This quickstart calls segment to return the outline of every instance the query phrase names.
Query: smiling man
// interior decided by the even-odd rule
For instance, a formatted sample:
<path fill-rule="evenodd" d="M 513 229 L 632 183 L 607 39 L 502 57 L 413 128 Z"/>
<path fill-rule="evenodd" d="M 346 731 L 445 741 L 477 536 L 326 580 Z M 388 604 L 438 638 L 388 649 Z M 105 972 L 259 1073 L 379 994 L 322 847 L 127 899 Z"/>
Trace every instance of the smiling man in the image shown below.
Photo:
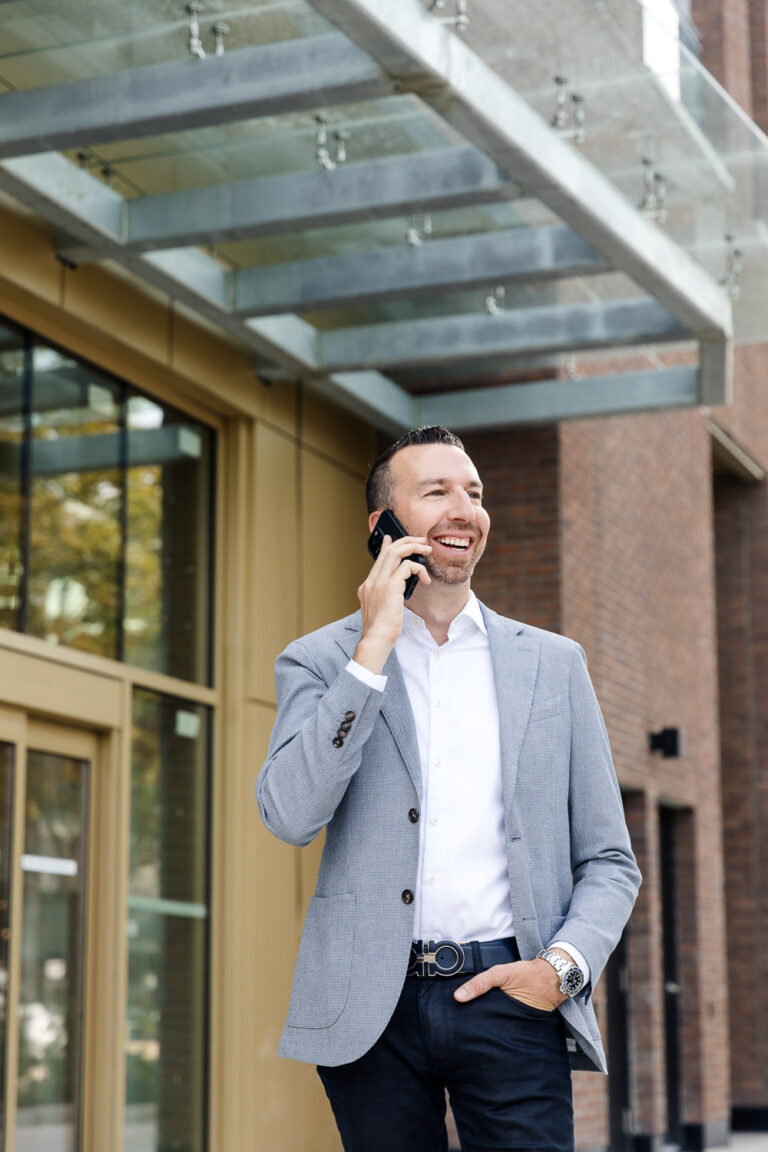
<path fill-rule="evenodd" d="M 367 479 L 369 530 L 391 508 L 409 535 L 394 541 L 388 536 L 359 593 L 360 611 L 291 644 L 276 662 L 278 716 L 257 786 L 260 812 L 268 828 L 288 843 L 306 845 L 325 827 L 326 839 L 318 880 L 303 932 L 280 1054 L 317 1064 L 346 1152 L 446 1152 L 445 1091 L 450 1095 L 463 1152 L 510 1150 L 573 1152 L 570 1067 L 605 1070 L 604 1056 L 591 1002 L 592 990 L 629 916 L 640 880 L 629 842 L 604 725 L 580 647 L 571 640 L 501 617 L 478 602 L 469 579 L 485 548 L 490 527 L 480 477 L 458 438 L 441 427 L 412 430 L 380 456 Z M 419 583 L 406 604 L 405 580 L 416 573 Z"/>

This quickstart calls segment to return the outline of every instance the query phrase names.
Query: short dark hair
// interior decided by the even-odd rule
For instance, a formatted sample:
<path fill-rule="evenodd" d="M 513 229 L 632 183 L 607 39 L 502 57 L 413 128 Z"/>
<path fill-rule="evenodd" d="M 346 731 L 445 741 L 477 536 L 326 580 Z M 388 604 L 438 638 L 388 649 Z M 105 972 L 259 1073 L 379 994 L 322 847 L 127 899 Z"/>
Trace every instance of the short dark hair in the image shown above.
<path fill-rule="evenodd" d="M 439 444 L 446 444 L 464 450 L 464 445 L 458 436 L 441 426 L 425 426 L 410 430 L 381 453 L 370 470 L 366 483 L 366 497 L 367 509 L 369 513 L 391 507 L 394 496 L 390 465 L 392 458 L 406 447 Z"/>

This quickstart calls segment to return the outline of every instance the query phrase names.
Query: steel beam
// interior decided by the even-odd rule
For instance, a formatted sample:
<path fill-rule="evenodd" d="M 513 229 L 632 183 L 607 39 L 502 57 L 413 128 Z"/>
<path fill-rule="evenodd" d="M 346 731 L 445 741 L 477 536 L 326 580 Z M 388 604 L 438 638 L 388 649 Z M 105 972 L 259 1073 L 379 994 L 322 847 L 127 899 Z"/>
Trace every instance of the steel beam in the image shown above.
<path fill-rule="evenodd" d="M 119 241 L 125 250 L 136 252 L 226 242 L 278 232 L 290 232 L 428 210 L 505 200 L 515 195 L 507 177 L 481 153 L 468 146 L 345 165 L 332 171 L 316 169 L 172 193 L 125 202 L 125 225 L 110 238 Z M 77 247 L 63 249 L 63 254 L 75 263 L 103 257 L 103 246 L 92 249 Z"/>
<path fill-rule="evenodd" d="M 579 379 L 553 379 L 531 383 L 467 389 L 415 397 L 396 385 L 381 389 L 379 381 L 370 381 L 363 372 L 330 380 L 308 384 L 323 396 L 395 436 L 420 425 L 441 424 L 459 432 L 513 427 L 575 419 L 694 406 L 700 399 L 699 369 L 695 365 L 665 369 L 593 376 Z"/>
<path fill-rule="evenodd" d="M 275 312 L 301 312 L 362 303 L 372 303 L 400 297 L 463 290 L 476 287 L 588 275 L 608 271 L 607 261 L 590 245 L 565 225 L 553 227 L 526 228 L 434 241 L 415 247 L 409 246 L 385 248 L 352 255 L 325 257 L 307 261 L 240 270 L 235 274 L 233 311 L 242 315 L 265 315 Z"/>
<path fill-rule="evenodd" d="M 409 88 L 514 177 L 526 194 L 540 198 L 566 223 L 597 248 L 614 267 L 625 272 L 700 338 L 729 339 L 732 331 L 731 304 L 721 287 L 658 227 L 641 215 L 594 165 L 555 133 L 538 113 L 453 32 L 448 30 L 419 0 L 312 0 L 313 7 L 366 51 L 404 88 Z"/>
<path fill-rule="evenodd" d="M 699 392 L 698 370 L 694 365 L 676 368 L 591 377 L 574 380 L 556 379 L 532 383 L 466 390 L 422 397 L 416 402 L 415 419 L 420 424 L 442 424 L 458 432 L 542 423 L 551 423 L 564 420 L 679 407 L 689 407 L 697 403 Z"/>
<path fill-rule="evenodd" d="M 491 356 L 509 358 L 536 353 L 626 346 L 684 340 L 688 334 L 676 318 L 654 300 L 633 299 L 572 306 L 551 306 L 511 310 L 500 315 L 469 314 L 342 329 L 318 333 L 318 372 L 331 373 L 365 369 L 396 370 L 401 368 L 469 362 Z"/>
<path fill-rule="evenodd" d="M 0 123 L 0 158 L 130 139 L 347 102 L 375 98 L 392 92 L 392 84 L 364 52 L 338 32 L 326 35 L 242 49 L 206 58 L 171 62 L 112 75 L 30 89 L 1 96 L 3 113 Z"/>

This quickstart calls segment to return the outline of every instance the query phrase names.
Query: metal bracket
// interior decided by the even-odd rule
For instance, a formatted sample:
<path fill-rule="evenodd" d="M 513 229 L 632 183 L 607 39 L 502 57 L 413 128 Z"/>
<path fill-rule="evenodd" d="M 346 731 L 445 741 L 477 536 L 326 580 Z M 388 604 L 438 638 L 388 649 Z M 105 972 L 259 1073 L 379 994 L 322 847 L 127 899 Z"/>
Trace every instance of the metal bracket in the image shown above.
<path fill-rule="evenodd" d="M 189 16 L 189 31 L 188 48 L 192 56 L 201 59 L 205 59 L 207 55 L 203 47 L 200 35 L 200 25 L 199 18 L 204 6 L 197 0 L 191 0 L 186 6 L 186 10 Z"/>
<path fill-rule="evenodd" d="M 644 192 L 638 204 L 638 209 L 647 215 L 658 224 L 663 224 L 667 219 L 668 214 L 666 208 L 667 184 L 666 179 L 662 173 L 656 169 L 653 161 L 647 157 L 642 157 Z"/>
<path fill-rule="evenodd" d="M 562 75 L 555 75 L 554 80 L 556 85 L 555 102 L 555 109 L 550 124 L 563 139 L 567 139 L 578 145 L 584 144 L 586 138 L 586 118 L 585 97 L 580 93 L 575 91 L 568 93 L 568 78 Z"/>
<path fill-rule="evenodd" d="M 741 276 L 743 269 L 743 251 L 735 245 L 733 234 L 727 233 L 724 238 L 729 247 L 726 259 L 726 272 L 720 282 L 729 298 L 734 301 L 740 297 L 741 291 Z"/>
<path fill-rule="evenodd" d="M 336 129 L 333 134 L 336 144 L 335 157 L 331 156 L 328 147 L 328 116 L 324 113 L 319 113 L 314 117 L 317 127 L 315 145 L 315 157 L 319 166 L 330 172 L 347 161 L 346 145 L 350 138 L 350 132 L 344 129 Z"/>
<path fill-rule="evenodd" d="M 456 12 L 455 16 L 436 17 L 441 23 L 455 27 L 458 33 L 463 33 L 468 29 L 470 21 L 468 11 L 468 0 L 456 0 Z M 435 12 L 444 10 L 446 6 L 446 0 L 431 0 L 428 11 Z"/>
<path fill-rule="evenodd" d="M 485 297 L 484 304 L 485 309 L 488 314 L 494 316 L 501 315 L 504 311 L 505 289 L 503 285 L 498 285 L 493 292 Z"/>
<path fill-rule="evenodd" d="M 427 212 L 422 214 L 415 214 L 409 217 L 406 228 L 405 239 L 407 244 L 412 247 L 417 247 L 432 236 L 433 228 L 431 213 Z"/>

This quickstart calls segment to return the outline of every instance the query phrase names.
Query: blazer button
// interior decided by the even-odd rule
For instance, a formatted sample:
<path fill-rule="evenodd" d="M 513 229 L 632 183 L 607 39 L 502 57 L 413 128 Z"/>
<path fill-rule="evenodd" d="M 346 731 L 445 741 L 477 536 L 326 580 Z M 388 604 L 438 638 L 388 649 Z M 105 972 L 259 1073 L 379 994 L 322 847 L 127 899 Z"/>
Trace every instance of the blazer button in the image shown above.
<path fill-rule="evenodd" d="M 336 748 L 341 748 L 343 745 L 343 739 L 336 735 L 332 741 L 332 745 Z"/>
<path fill-rule="evenodd" d="M 347 734 L 347 730 L 341 727 L 337 731 L 337 737 L 343 741 Z"/>
<path fill-rule="evenodd" d="M 414 898 L 414 895 L 412 891 L 408 889 L 402 891 L 401 898 L 404 904 L 408 905 L 412 903 Z"/>
<path fill-rule="evenodd" d="M 419 812 L 414 807 L 408 812 L 409 820 L 414 824 L 418 822 L 419 818 Z"/>
<path fill-rule="evenodd" d="M 356 713 L 350 710 L 345 713 L 344 719 L 347 721 L 353 721 L 356 717 Z"/>
<path fill-rule="evenodd" d="M 339 730 L 340 733 L 348 733 L 351 728 L 351 721 L 346 721 L 341 722 Z"/>

